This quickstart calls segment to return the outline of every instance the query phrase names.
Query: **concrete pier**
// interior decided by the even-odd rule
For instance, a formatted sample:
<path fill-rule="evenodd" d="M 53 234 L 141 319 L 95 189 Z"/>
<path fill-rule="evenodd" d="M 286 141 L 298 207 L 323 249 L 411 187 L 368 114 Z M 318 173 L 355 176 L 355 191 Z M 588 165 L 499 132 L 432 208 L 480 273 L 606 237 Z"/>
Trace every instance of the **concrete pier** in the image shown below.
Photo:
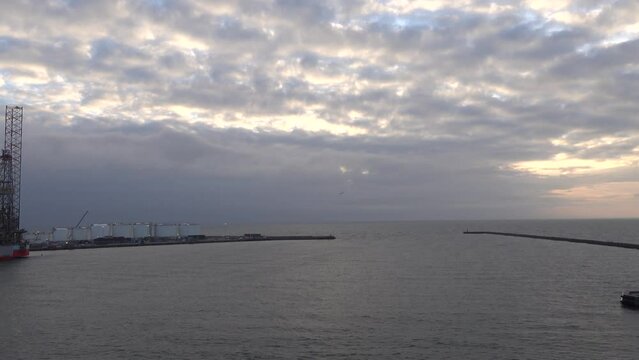
<path fill-rule="evenodd" d="M 65 250 L 88 249 L 104 248 L 125 247 L 152 246 L 189 244 L 218 243 L 242 242 L 277 241 L 292 241 L 315 240 L 334 240 L 336 236 L 330 235 L 322 235 L 318 236 L 304 235 L 277 236 L 256 234 L 246 234 L 240 236 L 236 235 L 218 236 L 196 236 L 187 238 L 177 239 L 173 238 L 157 239 L 143 239 L 139 240 L 120 238 L 110 238 L 100 239 L 89 242 L 79 242 L 69 241 L 61 244 L 41 243 L 31 244 L 30 252 L 39 251 L 48 251 Z"/>
<path fill-rule="evenodd" d="M 533 235 L 529 234 L 511 233 L 503 232 L 481 231 L 465 231 L 464 234 L 475 235 L 494 235 L 516 237 L 529 238 L 563 242 L 580 243 L 594 245 L 616 247 L 634 249 L 639 249 L 639 244 L 628 243 L 618 242 L 613 242 L 596 240 L 573 238 L 551 236 Z"/>

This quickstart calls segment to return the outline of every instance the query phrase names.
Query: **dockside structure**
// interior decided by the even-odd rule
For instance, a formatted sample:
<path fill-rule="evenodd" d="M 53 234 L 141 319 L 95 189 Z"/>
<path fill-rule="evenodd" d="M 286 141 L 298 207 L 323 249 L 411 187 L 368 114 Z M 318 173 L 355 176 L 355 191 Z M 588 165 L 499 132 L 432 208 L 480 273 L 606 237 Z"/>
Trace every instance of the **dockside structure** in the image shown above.
<path fill-rule="evenodd" d="M 55 227 L 49 232 L 36 232 L 24 234 L 33 244 L 40 242 L 59 242 L 61 243 L 70 241 L 79 242 L 90 241 L 107 242 L 110 240 L 120 239 L 128 241 L 146 241 L 171 240 L 201 236 L 203 236 L 200 225 L 188 223 L 173 224 L 153 223 L 112 223 L 110 224 L 92 224 L 88 226 L 74 227 Z"/>

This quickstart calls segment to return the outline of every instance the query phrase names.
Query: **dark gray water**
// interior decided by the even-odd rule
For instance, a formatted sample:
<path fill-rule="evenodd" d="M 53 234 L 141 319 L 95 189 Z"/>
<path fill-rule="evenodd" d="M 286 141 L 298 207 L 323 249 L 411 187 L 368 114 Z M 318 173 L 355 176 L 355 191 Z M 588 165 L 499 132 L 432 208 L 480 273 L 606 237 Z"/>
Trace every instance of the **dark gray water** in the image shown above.
<path fill-rule="evenodd" d="M 639 289 L 639 251 L 633 250 L 502 237 L 461 235 L 463 230 L 517 231 L 639 243 L 639 221 L 509 221 L 505 222 L 437 222 L 373 223 L 210 228 L 212 234 L 259 232 L 266 234 L 336 234 L 338 241 L 318 241 L 210 244 L 66 251 L 35 253 L 27 260 L 0 263 L 0 359 L 71 359 L 352 358 L 550 359 L 559 358 L 602 359 L 639 359 L 639 312 L 619 307 L 619 293 L 625 289 Z"/>

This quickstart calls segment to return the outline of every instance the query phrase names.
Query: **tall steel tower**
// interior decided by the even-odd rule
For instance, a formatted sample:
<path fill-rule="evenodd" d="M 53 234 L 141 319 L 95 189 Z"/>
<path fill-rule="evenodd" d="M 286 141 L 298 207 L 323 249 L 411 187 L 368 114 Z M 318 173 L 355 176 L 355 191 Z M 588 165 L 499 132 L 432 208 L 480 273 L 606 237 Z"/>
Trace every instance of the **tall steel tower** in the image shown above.
<path fill-rule="evenodd" d="M 20 242 L 22 233 L 20 226 L 20 195 L 21 173 L 22 135 L 23 113 L 23 108 L 19 106 L 6 106 L 5 115 L 5 130 L 4 147 L 0 156 L 0 244 L 16 243 Z"/>

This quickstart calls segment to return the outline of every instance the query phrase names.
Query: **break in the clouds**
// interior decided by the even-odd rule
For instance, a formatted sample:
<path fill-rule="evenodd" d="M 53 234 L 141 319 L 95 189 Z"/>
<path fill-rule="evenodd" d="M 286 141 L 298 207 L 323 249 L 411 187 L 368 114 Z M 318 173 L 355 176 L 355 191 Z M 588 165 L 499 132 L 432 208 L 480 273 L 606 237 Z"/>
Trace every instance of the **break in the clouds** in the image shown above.
<path fill-rule="evenodd" d="M 70 224 L 87 208 L 93 221 L 279 222 L 402 219 L 639 216 L 637 203 L 639 148 L 639 3 L 631 0 L 449 1 L 362 0 L 340 1 L 281 0 L 191 1 L 133 0 L 4 1 L 0 21 L 0 100 L 25 105 L 23 216 L 27 225 Z"/>

